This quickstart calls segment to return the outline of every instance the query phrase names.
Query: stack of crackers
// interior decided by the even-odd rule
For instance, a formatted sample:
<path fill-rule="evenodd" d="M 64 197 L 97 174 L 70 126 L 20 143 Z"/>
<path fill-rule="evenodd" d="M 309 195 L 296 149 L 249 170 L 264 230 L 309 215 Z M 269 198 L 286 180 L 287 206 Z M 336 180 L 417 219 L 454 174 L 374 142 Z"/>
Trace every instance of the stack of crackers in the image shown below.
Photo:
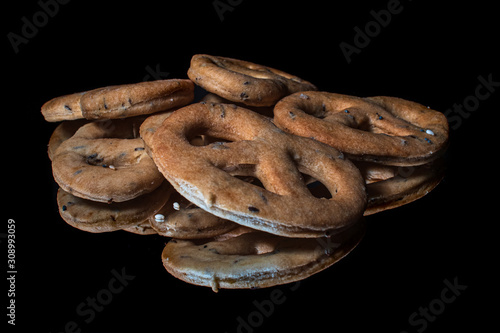
<path fill-rule="evenodd" d="M 192 57 L 187 79 L 174 79 L 113 86 L 57 97 L 44 104 L 41 111 L 46 121 L 59 122 L 49 141 L 48 153 L 52 163 L 53 176 L 59 187 L 57 201 L 61 218 L 75 228 L 95 233 L 123 230 L 143 235 L 157 234 L 169 238 L 162 254 L 163 265 L 170 274 L 184 281 L 218 290 L 222 288 L 262 288 L 301 280 L 331 266 L 355 248 L 364 234 L 366 216 L 409 203 L 426 195 L 440 182 L 443 174 L 442 157 L 448 141 L 448 125 L 444 115 L 419 104 L 392 97 L 375 97 L 365 98 L 321 92 L 310 82 L 276 69 L 236 59 L 200 54 Z M 208 92 L 201 101 L 194 101 L 195 84 Z"/>

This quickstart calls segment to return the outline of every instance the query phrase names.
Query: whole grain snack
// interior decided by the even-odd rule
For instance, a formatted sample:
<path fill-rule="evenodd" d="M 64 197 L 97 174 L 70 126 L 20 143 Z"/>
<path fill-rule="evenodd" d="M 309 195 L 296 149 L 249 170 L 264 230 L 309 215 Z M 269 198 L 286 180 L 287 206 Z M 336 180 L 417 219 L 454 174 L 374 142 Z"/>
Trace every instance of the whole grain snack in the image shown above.
<path fill-rule="evenodd" d="M 257 107 L 246 105 L 243 103 L 233 102 L 212 93 L 208 93 L 208 94 L 204 96 L 201 100 L 201 102 L 212 103 L 237 104 L 235 105 L 242 107 L 243 107 L 258 113 L 267 117 L 272 118 L 274 117 L 273 111 L 274 109 L 274 105 L 272 106 L 261 107 Z"/>
<path fill-rule="evenodd" d="M 175 110 L 168 111 L 162 112 L 150 115 L 144 120 L 140 127 L 140 134 L 141 138 L 145 141 L 147 145 L 150 145 L 152 138 L 158 127 L 160 127 L 164 120 L 170 116 Z"/>
<path fill-rule="evenodd" d="M 139 131 L 141 138 L 144 140 L 148 154 L 152 156 L 151 148 L 154 134 L 155 134 L 157 129 L 162 125 L 163 121 L 171 115 L 175 110 L 161 112 L 148 116 L 141 125 Z M 207 144 L 206 140 L 204 136 L 199 136 L 191 138 L 190 143 L 193 145 L 201 146 Z"/>
<path fill-rule="evenodd" d="M 240 102 L 252 106 L 272 106 L 279 100 L 285 96 L 298 91 L 311 90 L 316 90 L 316 87 L 311 83 L 297 77 L 276 69 L 241 60 L 224 57 L 201 54 L 197 54 L 192 57 L 188 75 L 191 80 L 206 90 L 217 95 L 233 102 Z"/>
<path fill-rule="evenodd" d="M 230 289 L 264 288 L 301 280 L 327 268 L 337 262 L 353 250 L 363 237 L 365 227 L 364 222 L 360 221 L 344 231 L 329 238 L 287 238 L 249 229 L 239 232 L 230 232 L 230 236 L 202 243 L 185 240 L 172 239 L 165 247 L 162 254 L 163 263 L 166 270 L 174 276 L 184 281 L 192 284 L 210 287 L 216 292 L 221 288 Z"/>
<path fill-rule="evenodd" d="M 358 220 L 362 215 L 366 204 L 364 181 L 358 169 L 337 150 L 314 140 L 285 133 L 274 126 L 268 118 L 241 107 L 225 104 L 198 103 L 181 108 L 165 119 L 154 135 L 152 144 L 153 158 L 159 169 L 177 191 L 196 205 L 213 214 L 249 227 L 288 237 L 320 237 L 346 227 Z M 312 195 L 304 181 L 304 175 L 309 175 L 323 183 L 330 192 L 332 198 L 318 198 Z M 205 146 L 195 146 L 189 143 L 191 138 L 202 134 L 219 140 Z M 250 183 L 238 177 L 255 177 L 263 186 Z"/>
<path fill-rule="evenodd" d="M 324 92 L 311 91 L 293 94 L 282 99 L 276 106 L 274 110 L 274 122 L 280 128 L 286 131 L 300 136 L 311 137 L 334 147 L 345 153 L 351 158 L 356 160 L 403 166 L 424 164 L 436 158 L 445 150 L 448 140 L 448 125 L 446 117 L 442 113 L 430 109 L 420 104 L 394 97 L 372 97 L 364 98 Z"/>
<path fill-rule="evenodd" d="M 63 190 L 81 198 L 108 203 L 127 201 L 154 190 L 163 182 L 164 178 L 153 161 L 146 152 L 144 142 L 139 136 L 139 127 L 143 120 L 142 118 L 126 118 L 128 119 L 92 122 L 83 126 L 75 132 L 73 136 L 62 143 L 57 149 L 52 160 L 53 177 Z"/>
<path fill-rule="evenodd" d="M 193 101 L 194 95 L 194 85 L 190 80 L 174 79 L 169 79 L 114 86 L 111 86 L 93 90 L 84 94 L 81 99 L 82 113 L 86 119 L 112 119 L 128 117 L 153 113 L 170 109 L 188 104 Z"/>
<path fill-rule="evenodd" d="M 299 281 L 328 268 L 353 251 L 365 234 L 365 219 L 370 215 L 401 206 L 423 197 L 437 186 L 444 174 L 444 153 L 448 143 L 448 122 L 443 114 L 417 103 L 393 97 L 358 97 L 318 91 L 314 84 L 280 70 L 237 59 L 196 53 L 192 58 L 187 74 L 190 80 L 174 79 L 109 86 L 54 98 L 43 104 L 40 111 L 47 122 L 60 122 L 51 135 L 48 146 L 54 179 L 59 186 L 57 204 L 62 219 L 71 226 L 92 233 L 102 233 L 120 230 L 140 235 L 152 235 L 163 244 L 162 261 L 164 268 L 176 278 L 195 285 L 210 287 L 216 292 L 220 289 L 257 289 Z M 195 93 L 208 92 L 199 102 L 192 105 Z"/>
<path fill-rule="evenodd" d="M 52 122 L 85 118 L 91 120 L 125 118 L 162 111 L 188 104 L 194 100 L 194 85 L 192 81 L 183 79 L 169 79 L 128 84 L 109 86 L 84 92 L 57 97 L 47 102 L 42 106 L 41 111 L 46 120 Z"/>
<path fill-rule="evenodd" d="M 83 199 L 59 189 L 57 195 L 57 201 L 60 215 L 68 224 L 78 229 L 94 233 L 99 233 L 120 230 L 129 230 L 136 233 L 149 233 L 151 227 L 147 228 L 147 223 L 149 226 L 149 217 L 153 215 L 165 204 L 173 190 L 169 183 L 165 182 L 161 186 L 152 192 L 124 202 L 115 202 L 110 204 Z"/>

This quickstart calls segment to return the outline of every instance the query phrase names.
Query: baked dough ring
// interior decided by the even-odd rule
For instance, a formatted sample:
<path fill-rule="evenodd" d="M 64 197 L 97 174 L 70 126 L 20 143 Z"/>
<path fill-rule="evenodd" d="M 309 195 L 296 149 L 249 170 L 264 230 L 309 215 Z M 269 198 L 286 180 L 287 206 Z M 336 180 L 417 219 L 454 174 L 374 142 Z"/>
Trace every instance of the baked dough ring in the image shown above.
<path fill-rule="evenodd" d="M 403 166 L 424 164 L 436 158 L 444 151 L 448 141 L 448 125 L 446 117 L 442 113 L 430 109 L 420 104 L 393 97 L 373 97 L 363 98 L 332 93 L 311 91 L 290 95 L 278 102 L 274 109 L 275 123 L 278 127 L 286 131 L 300 136 L 311 137 L 334 147 L 345 153 L 354 160 L 369 161 L 378 163 Z"/>
<path fill-rule="evenodd" d="M 172 239 L 165 247 L 162 254 L 162 259 L 165 269 L 174 276 L 186 282 L 197 285 L 210 287 L 216 292 L 221 288 L 229 289 L 262 288 L 294 282 L 304 279 L 329 267 L 341 259 L 354 249 L 363 237 L 365 228 L 364 222 L 360 221 L 341 233 L 328 238 L 288 238 L 248 229 L 229 237 L 203 243 Z"/>
<path fill-rule="evenodd" d="M 206 90 L 233 102 L 238 102 L 253 106 L 270 106 L 274 104 L 283 97 L 295 92 L 307 90 L 316 90 L 316 87 L 311 83 L 297 77 L 276 69 L 241 60 L 217 56 L 202 54 L 197 54 L 192 57 L 190 66 L 188 73 L 189 78 Z"/>
<path fill-rule="evenodd" d="M 288 134 L 275 127 L 269 119 L 243 108 L 226 104 L 209 104 L 197 103 L 177 110 L 158 128 L 153 138 L 152 147 L 153 157 L 159 169 L 179 193 L 198 206 L 215 215 L 255 229 L 290 237 L 320 237 L 352 224 L 362 216 L 366 202 L 364 182 L 358 169 L 337 150 L 313 140 Z M 308 190 L 301 173 L 312 176 L 322 182 L 329 189 L 332 199 L 316 198 Z M 194 146 L 189 143 L 190 138 L 200 134 L 235 142 L 215 142 L 205 146 Z M 259 179 L 264 188 L 249 183 L 234 176 L 250 176 Z"/>
<path fill-rule="evenodd" d="M 190 80 L 176 79 L 161 80 L 106 87 L 93 90 L 84 94 L 81 99 L 81 104 L 83 116 L 87 119 L 114 119 L 154 113 L 186 105 L 192 102 L 194 98 L 194 85 Z"/>
<path fill-rule="evenodd" d="M 143 119 L 139 118 L 128 118 L 121 120 L 110 120 L 102 122 L 92 122 L 83 126 L 69 139 L 63 142 L 56 151 L 52 161 L 53 174 L 56 181 L 63 190 L 85 199 L 103 202 L 118 202 L 127 201 L 154 190 L 161 184 L 164 178 L 146 151 L 143 140 L 139 137 L 139 127 Z"/>
<path fill-rule="evenodd" d="M 53 122 L 65 120 L 86 119 L 91 120 L 124 118 L 153 113 L 189 104 L 194 100 L 194 85 L 192 81 L 185 79 L 169 79 L 103 87 L 87 91 L 62 96 L 51 99 L 42 106 L 41 111 L 46 121 Z"/>

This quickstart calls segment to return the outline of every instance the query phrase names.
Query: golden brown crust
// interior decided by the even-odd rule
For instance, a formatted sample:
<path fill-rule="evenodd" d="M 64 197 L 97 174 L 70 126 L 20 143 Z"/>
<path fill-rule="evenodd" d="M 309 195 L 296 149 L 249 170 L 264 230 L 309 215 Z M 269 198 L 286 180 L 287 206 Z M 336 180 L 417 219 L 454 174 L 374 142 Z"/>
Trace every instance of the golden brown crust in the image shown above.
<path fill-rule="evenodd" d="M 81 105 L 83 116 L 87 119 L 111 119 L 122 118 L 154 113 L 189 104 L 194 99 L 194 85 L 191 80 L 171 79 L 136 83 L 106 87 L 93 90 L 84 94 L 81 99 Z"/>
<path fill-rule="evenodd" d="M 156 113 L 147 117 L 141 125 L 139 131 L 140 137 L 144 140 L 146 150 L 149 156 L 152 157 L 151 147 L 152 145 L 152 140 L 155 133 L 157 129 L 163 122 L 167 118 L 174 112 L 172 111 L 166 111 L 162 112 Z"/>
<path fill-rule="evenodd" d="M 43 104 L 41 108 L 41 112 L 45 120 L 49 122 L 56 122 L 60 121 L 69 120 L 84 119 L 81 108 L 80 103 L 81 96 L 86 92 L 78 92 L 80 93 L 75 93 L 57 97 L 50 100 Z"/>
<path fill-rule="evenodd" d="M 170 79 L 119 85 L 109 86 L 53 98 L 42 106 L 41 111 L 46 121 L 53 122 L 80 119 L 84 118 L 89 120 L 114 119 L 130 117 L 158 112 L 186 105 L 192 102 L 194 98 L 194 85 L 192 81 L 184 79 Z"/>
<path fill-rule="evenodd" d="M 41 111 L 45 119 L 52 122 L 66 120 L 55 129 L 49 141 L 48 150 L 54 177 L 60 187 L 57 198 L 60 216 L 72 227 L 95 233 L 121 230 L 142 235 L 157 234 L 173 238 L 164 247 L 162 258 L 165 269 L 177 278 L 192 284 L 210 287 L 216 292 L 221 288 L 240 289 L 269 287 L 302 280 L 329 267 L 349 253 L 358 245 L 365 232 L 364 216 L 401 206 L 423 197 L 438 185 L 443 176 L 442 157 L 448 143 L 449 128 L 445 115 L 419 104 L 394 97 L 377 96 L 364 98 L 317 91 L 313 84 L 277 69 L 231 58 L 197 54 L 192 57 L 188 75 L 191 80 L 172 79 L 104 87 L 54 98 L 43 105 Z M 200 103 L 185 106 L 193 101 L 195 83 L 209 92 Z"/>
<path fill-rule="evenodd" d="M 222 237 L 216 240 L 200 243 L 187 240 L 171 240 L 165 247 L 162 254 L 162 261 L 167 271 L 183 281 L 197 285 L 210 287 L 216 292 L 220 289 L 233 289 L 264 288 L 299 281 L 329 267 L 344 257 L 353 250 L 363 237 L 365 227 L 364 222 L 360 221 L 341 233 L 335 235 L 330 238 L 287 238 L 249 229 L 235 233 L 228 237 Z"/>
<path fill-rule="evenodd" d="M 316 92 L 312 91 L 290 95 L 281 100 L 274 109 L 275 116 L 274 121 L 277 126 L 286 131 L 300 136 L 311 137 L 334 147 L 344 152 L 352 159 L 394 165 L 417 165 L 429 162 L 438 157 L 445 150 L 448 140 L 448 125 L 446 117 L 441 113 L 430 109 L 420 104 L 393 97 L 375 97 L 363 98 L 324 92 Z"/>
<path fill-rule="evenodd" d="M 238 102 L 253 106 L 270 106 L 275 104 L 279 100 L 285 96 L 298 91 L 309 90 L 316 90 L 316 87 L 311 83 L 279 70 L 245 61 L 224 57 L 201 54 L 197 54 L 192 57 L 191 64 L 188 73 L 189 78 L 206 90 L 233 102 Z"/>
<path fill-rule="evenodd" d="M 56 151 L 52 161 L 52 166 L 54 178 L 61 188 L 68 192 L 85 199 L 103 202 L 120 202 L 129 200 L 152 191 L 158 187 L 164 179 L 151 158 L 147 155 L 143 140 L 137 136 L 142 119 L 138 118 L 128 118 L 121 120 L 111 120 L 103 122 L 93 122 L 83 126 L 69 139 L 63 142 Z"/>
<path fill-rule="evenodd" d="M 238 106 L 243 107 L 258 113 L 264 116 L 271 118 L 273 118 L 273 113 L 274 105 L 270 106 L 266 106 L 262 107 L 245 105 L 244 103 L 233 102 L 217 95 L 212 93 L 209 93 L 203 97 L 200 102 L 213 103 L 235 104 Z"/>
<path fill-rule="evenodd" d="M 268 119 L 249 110 L 232 105 L 198 103 L 179 109 L 164 121 L 153 137 L 153 157 L 159 169 L 178 192 L 200 207 L 216 215 L 256 229 L 290 237 L 319 237 L 352 224 L 362 215 L 366 202 L 364 181 L 357 168 L 338 151 L 316 141 L 287 134 L 275 127 Z M 306 187 L 301 173 L 310 175 L 319 180 L 329 189 L 333 197 L 329 199 L 314 197 Z M 216 142 L 200 148 L 189 143 L 190 137 L 203 134 L 220 139 Z M 259 179 L 264 188 L 246 182 L 236 176 L 249 176 Z"/>

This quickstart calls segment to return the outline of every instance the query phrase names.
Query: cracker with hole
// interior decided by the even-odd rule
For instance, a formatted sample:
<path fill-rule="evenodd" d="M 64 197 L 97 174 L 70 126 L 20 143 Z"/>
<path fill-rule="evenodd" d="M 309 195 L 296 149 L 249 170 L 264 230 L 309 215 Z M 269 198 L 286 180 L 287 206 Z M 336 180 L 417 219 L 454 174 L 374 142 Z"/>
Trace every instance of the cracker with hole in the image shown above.
<path fill-rule="evenodd" d="M 197 103 L 181 108 L 168 117 L 156 131 L 152 141 L 153 158 L 160 171 L 179 193 L 201 208 L 215 215 L 248 227 L 287 237 L 319 237 L 334 233 L 354 223 L 362 216 L 366 203 L 364 180 L 358 169 L 337 150 L 314 140 L 285 133 L 272 124 L 269 119 L 246 109 L 228 104 Z M 332 198 L 318 198 L 311 194 L 304 181 L 304 175 L 312 176 L 327 187 Z M 198 134 L 221 139 L 204 146 L 194 146 L 189 141 Z M 250 183 L 240 178 L 249 176 L 258 179 L 262 186 Z"/>
<path fill-rule="evenodd" d="M 63 190 L 81 198 L 102 202 L 120 202 L 130 200 L 139 196 L 153 191 L 163 182 L 164 178 L 146 151 L 144 142 L 139 136 L 139 128 L 144 118 L 133 117 L 119 120 L 96 121 L 85 125 L 78 129 L 72 137 L 61 143 L 54 154 L 52 161 L 53 177 Z"/>
<path fill-rule="evenodd" d="M 279 100 L 285 96 L 300 91 L 317 89 L 313 84 L 296 76 L 284 72 L 280 70 L 246 61 L 225 57 L 202 54 L 197 54 L 192 57 L 188 75 L 191 80 L 206 90 L 230 101 L 242 103 L 246 105 L 260 107 L 274 105 Z"/>
<path fill-rule="evenodd" d="M 429 162 L 441 156 L 447 146 L 449 130 L 446 117 L 441 113 L 417 103 L 394 97 L 377 96 L 364 98 L 325 92 L 311 91 L 293 94 L 284 98 L 277 103 L 274 109 L 274 122 L 281 129 L 300 136 L 311 137 L 338 149 L 354 160 L 400 166 L 421 165 Z"/>

